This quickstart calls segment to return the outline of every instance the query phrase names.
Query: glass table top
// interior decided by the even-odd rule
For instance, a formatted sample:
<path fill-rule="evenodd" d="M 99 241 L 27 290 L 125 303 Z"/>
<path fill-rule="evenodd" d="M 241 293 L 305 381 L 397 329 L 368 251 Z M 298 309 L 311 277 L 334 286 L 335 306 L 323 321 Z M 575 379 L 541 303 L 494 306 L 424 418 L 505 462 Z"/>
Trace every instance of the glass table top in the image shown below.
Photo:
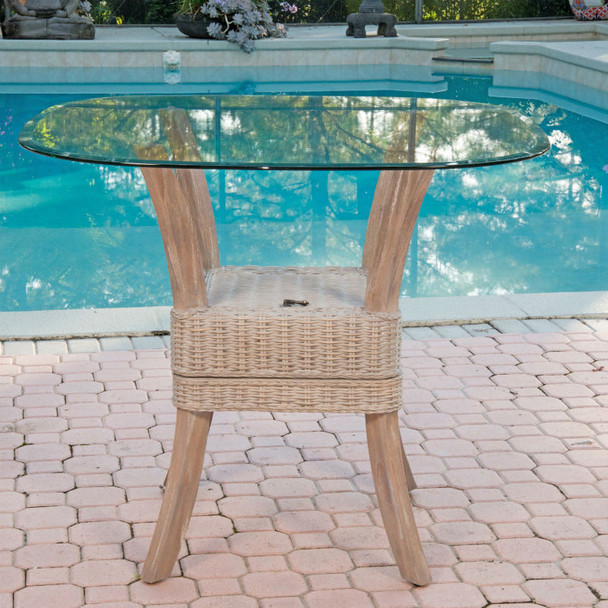
<path fill-rule="evenodd" d="M 19 136 L 20 145 L 34 152 L 70 160 L 119 165 L 256 169 L 373 169 L 440 168 L 489 165 L 532 158 L 546 152 L 550 145 L 545 133 L 528 119 L 508 109 L 490 105 L 429 98 L 319 96 L 125 96 L 83 100 L 50 107 L 27 123 Z"/>

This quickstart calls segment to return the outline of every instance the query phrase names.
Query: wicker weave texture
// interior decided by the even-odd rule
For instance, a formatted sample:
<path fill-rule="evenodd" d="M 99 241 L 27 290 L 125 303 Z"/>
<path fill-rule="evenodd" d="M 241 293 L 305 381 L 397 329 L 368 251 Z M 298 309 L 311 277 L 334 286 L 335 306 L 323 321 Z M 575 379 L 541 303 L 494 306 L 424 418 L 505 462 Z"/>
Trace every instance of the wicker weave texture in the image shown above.
<path fill-rule="evenodd" d="M 233 266 L 225 266 L 210 271 L 206 276 L 209 306 L 253 309 L 264 311 L 280 308 L 284 299 L 307 300 L 311 309 L 352 307 L 363 308 L 367 275 L 366 271 L 358 268 L 328 267 L 324 268 Z"/>
<path fill-rule="evenodd" d="M 401 377 L 368 381 L 293 379 L 192 378 L 174 375 L 174 403 L 177 408 L 195 411 L 239 410 L 295 412 L 328 412 L 387 413 L 401 408 Z"/>
<path fill-rule="evenodd" d="M 210 282 L 210 301 L 221 302 L 204 309 L 172 312 L 172 364 L 173 372 L 184 376 L 203 377 L 354 379 L 375 379 L 393 377 L 399 374 L 401 323 L 400 314 L 373 313 L 348 304 L 362 299 L 365 277 L 356 269 L 247 268 L 229 269 L 229 273 L 216 274 Z M 284 297 L 310 302 L 308 306 L 281 307 Z M 240 301 L 240 294 L 250 294 L 246 302 Z"/>
<path fill-rule="evenodd" d="M 399 373 L 399 354 L 401 329 L 399 316 L 368 313 L 351 309 L 306 311 L 299 310 L 259 312 L 208 308 L 189 315 L 173 313 L 172 318 L 172 364 L 174 372 L 187 376 L 242 377 L 359 378 L 365 379 L 393 377 Z"/>
<path fill-rule="evenodd" d="M 174 403 L 178 408 L 196 411 L 235 410 L 296 411 L 319 411 L 381 413 L 397 410 L 401 404 L 401 379 L 399 362 L 401 334 L 400 314 L 374 313 L 363 310 L 366 280 L 365 270 L 349 268 L 220 267 L 207 275 L 207 292 L 209 304 L 207 308 L 172 312 L 172 365 L 174 376 Z M 284 299 L 308 302 L 306 306 L 283 307 Z"/>

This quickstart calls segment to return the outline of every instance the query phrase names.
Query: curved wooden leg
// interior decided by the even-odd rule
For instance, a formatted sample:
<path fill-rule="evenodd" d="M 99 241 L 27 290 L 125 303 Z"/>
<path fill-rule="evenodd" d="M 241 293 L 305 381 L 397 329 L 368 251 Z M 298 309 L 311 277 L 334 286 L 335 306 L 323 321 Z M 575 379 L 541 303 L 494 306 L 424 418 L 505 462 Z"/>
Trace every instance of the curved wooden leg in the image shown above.
<path fill-rule="evenodd" d="M 366 427 L 371 466 L 374 483 L 383 520 L 392 550 L 400 572 L 404 579 L 416 585 L 422 586 L 431 582 L 430 572 L 423 552 L 411 506 L 406 479 L 402 445 L 398 423 L 398 412 L 393 412 L 386 414 L 366 414 Z"/>
<path fill-rule="evenodd" d="M 192 512 L 201 476 L 208 434 L 213 414 L 212 412 L 192 412 L 178 409 L 176 423 L 173 447 L 166 488 L 160 512 L 143 570 L 142 579 L 148 583 L 157 582 L 169 576 L 176 561 Z"/>
<path fill-rule="evenodd" d="M 417 488 L 417 485 L 413 474 L 408 460 L 403 447 L 403 443 L 400 441 L 401 445 L 402 455 L 405 472 L 405 476 L 407 484 L 408 490 L 413 490 Z"/>

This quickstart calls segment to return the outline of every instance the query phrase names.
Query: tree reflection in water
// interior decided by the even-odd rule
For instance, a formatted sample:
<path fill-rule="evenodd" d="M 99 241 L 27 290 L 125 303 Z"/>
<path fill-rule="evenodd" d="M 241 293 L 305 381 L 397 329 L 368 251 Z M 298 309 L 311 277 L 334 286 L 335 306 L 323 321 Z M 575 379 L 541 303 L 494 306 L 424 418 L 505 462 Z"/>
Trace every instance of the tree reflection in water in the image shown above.
<path fill-rule="evenodd" d="M 608 178 L 604 170 L 608 126 L 543 102 L 504 100 L 540 124 L 553 140 L 550 154 L 527 162 L 484 168 L 436 171 L 422 210 L 406 269 L 403 292 L 412 296 L 422 296 L 598 290 L 606 289 L 607 247 L 605 196 Z M 170 304 L 170 291 L 161 241 L 150 201 L 139 170 L 72 163 L 37 156 L 20 149 L 15 139 L 24 121 L 48 104 L 48 96 L 32 101 L 18 95 L 5 95 L 0 106 L 0 174 L 3 178 L 0 193 L 0 310 L 14 310 Z M 377 172 L 254 172 L 232 170 L 207 173 L 216 210 L 222 262 L 228 264 L 357 265 L 360 260 L 364 233 Z M 472 93 L 467 90 L 458 92 L 463 98 Z"/>

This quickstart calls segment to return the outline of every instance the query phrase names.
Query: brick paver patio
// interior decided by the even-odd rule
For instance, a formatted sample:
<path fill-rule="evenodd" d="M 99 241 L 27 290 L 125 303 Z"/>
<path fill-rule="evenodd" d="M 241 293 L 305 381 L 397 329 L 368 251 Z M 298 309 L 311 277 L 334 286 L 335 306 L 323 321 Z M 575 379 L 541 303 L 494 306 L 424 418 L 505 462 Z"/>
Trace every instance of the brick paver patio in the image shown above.
<path fill-rule="evenodd" d="M 18 354 L 24 347 L 6 342 L 0 360 L 0 608 L 137 608 L 143 606 L 182 608 L 528 608 L 608 607 L 608 326 L 572 321 L 549 333 L 500 334 L 491 328 L 468 332 L 460 327 L 410 330 L 403 349 L 404 386 L 403 439 L 419 488 L 412 493 L 418 523 L 435 582 L 422 590 L 402 582 L 393 563 L 373 492 L 362 416 L 347 415 L 222 413 L 215 416 L 203 480 L 176 577 L 152 586 L 137 580 L 158 511 L 171 446 L 173 425 L 168 357 L 166 349 L 79 351 L 100 343 L 94 340 L 39 344 L 38 354 Z"/>

